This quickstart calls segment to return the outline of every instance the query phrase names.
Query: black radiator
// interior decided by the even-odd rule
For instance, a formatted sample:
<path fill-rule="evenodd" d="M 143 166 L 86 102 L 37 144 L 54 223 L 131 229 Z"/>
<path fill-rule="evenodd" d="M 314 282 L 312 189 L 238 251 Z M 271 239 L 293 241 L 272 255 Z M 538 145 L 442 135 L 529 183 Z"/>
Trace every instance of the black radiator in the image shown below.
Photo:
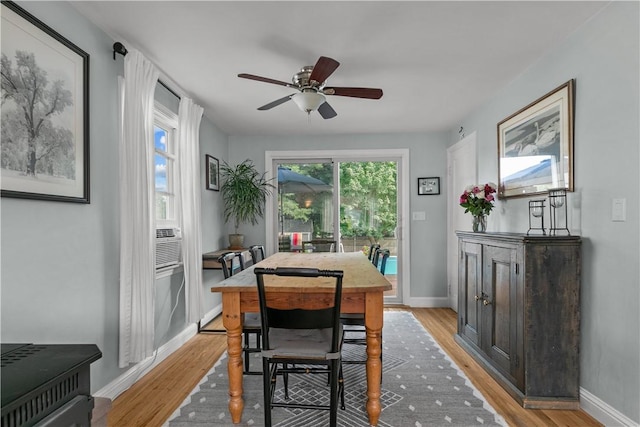
<path fill-rule="evenodd" d="M 94 405 L 90 390 L 90 364 L 103 356 L 96 345 L 69 345 L 1 344 L 1 427 L 52 426 L 91 426 L 91 413 Z"/>

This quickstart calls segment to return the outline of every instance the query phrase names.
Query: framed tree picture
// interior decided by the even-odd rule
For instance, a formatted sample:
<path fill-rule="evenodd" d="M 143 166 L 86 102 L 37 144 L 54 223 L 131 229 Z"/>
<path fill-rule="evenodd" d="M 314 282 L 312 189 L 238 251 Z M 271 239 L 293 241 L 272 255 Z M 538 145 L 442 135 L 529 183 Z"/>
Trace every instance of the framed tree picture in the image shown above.
<path fill-rule="evenodd" d="M 502 121 L 498 125 L 499 186 L 498 198 L 520 197 L 546 193 L 551 189 L 562 188 L 572 192 L 574 187 L 573 172 L 574 90 L 574 80 L 570 80 Z"/>
<path fill-rule="evenodd" d="M 206 187 L 208 190 L 219 191 L 220 186 L 219 183 L 219 160 L 216 158 L 206 154 Z"/>
<path fill-rule="evenodd" d="M 3 1 L 1 6 L 2 96 L 2 130 L 1 196 L 12 197 L 82 203 L 89 203 L 89 55 L 41 21 L 12 2 Z"/>

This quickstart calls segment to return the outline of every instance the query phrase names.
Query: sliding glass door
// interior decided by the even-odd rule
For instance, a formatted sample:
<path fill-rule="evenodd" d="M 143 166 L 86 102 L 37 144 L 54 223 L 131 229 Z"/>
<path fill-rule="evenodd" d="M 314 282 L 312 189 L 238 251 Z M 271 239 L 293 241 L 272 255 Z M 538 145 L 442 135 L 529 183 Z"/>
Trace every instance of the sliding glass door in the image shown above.
<path fill-rule="evenodd" d="M 401 252 L 399 245 L 399 194 L 398 189 L 399 163 L 398 159 L 379 160 L 327 158 L 281 159 L 273 157 L 272 165 L 277 184 L 277 192 L 273 199 L 274 225 L 271 237 L 274 249 L 281 252 L 363 252 L 366 256 L 372 244 L 379 244 L 381 248 L 389 249 L 390 256 L 386 261 L 385 274 L 394 287 L 385 294 L 385 302 L 402 302 L 400 264 Z"/>
<path fill-rule="evenodd" d="M 333 163 L 321 161 L 315 162 L 287 162 L 277 163 L 274 168 L 277 172 L 277 185 L 278 251 L 282 252 L 321 251 L 335 251 L 337 236 L 334 225 L 334 194 Z"/>
<path fill-rule="evenodd" d="M 384 274 L 393 286 L 392 290 L 385 293 L 385 300 L 398 300 L 400 296 L 397 284 L 398 231 L 398 161 L 349 161 L 338 163 L 340 181 L 339 192 L 340 229 L 341 247 L 344 251 L 351 252 L 361 251 L 369 253 L 371 245 L 380 245 L 380 249 L 389 249 L 390 256 L 385 262 L 385 269 Z M 378 267 L 383 268 L 380 261 Z"/>

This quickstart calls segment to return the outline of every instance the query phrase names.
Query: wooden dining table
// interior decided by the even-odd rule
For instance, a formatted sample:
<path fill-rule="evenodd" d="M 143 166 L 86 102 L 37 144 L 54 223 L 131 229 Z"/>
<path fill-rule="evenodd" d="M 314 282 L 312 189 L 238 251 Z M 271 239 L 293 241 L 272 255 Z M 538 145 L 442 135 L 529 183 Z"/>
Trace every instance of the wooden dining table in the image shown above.
<path fill-rule="evenodd" d="M 347 253 L 321 252 L 305 253 L 279 252 L 259 262 L 257 266 L 268 268 L 285 267 L 302 267 L 344 271 L 341 307 L 341 313 L 363 313 L 365 318 L 366 338 L 367 343 L 366 347 L 367 399 L 366 408 L 371 426 L 377 425 L 381 409 L 380 400 L 381 386 L 381 335 L 383 323 L 383 293 L 391 288 L 391 284 L 361 252 Z M 244 312 L 259 312 L 256 277 L 253 271 L 254 265 L 212 287 L 211 292 L 222 292 L 222 316 L 224 326 L 227 332 L 229 391 L 229 411 L 234 424 L 240 423 L 244 406 L 243 397 L 242 321 Z M 326 294 L 333 291 L 333 287 L 312 286 L 294 277 L 278 277 L 278 281 L 267 284 L 268 291 L 282 293 L 280 300 L 290 301 L 297 306 L 318 308 L 319 302 L 328 300 Z"/>

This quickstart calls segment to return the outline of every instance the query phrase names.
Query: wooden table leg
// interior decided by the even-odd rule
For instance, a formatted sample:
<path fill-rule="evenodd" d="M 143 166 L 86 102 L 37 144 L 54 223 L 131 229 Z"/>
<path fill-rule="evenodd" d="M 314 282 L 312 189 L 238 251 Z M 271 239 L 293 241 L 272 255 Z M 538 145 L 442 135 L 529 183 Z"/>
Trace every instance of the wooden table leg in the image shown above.
<path fill-rule="evenodd" d="M 365 304 L 365 322 L 367 341 L 366 351 L 367 353 L 366 372 L 367 380 L 367 402 L 366 407 L 369 418 L 369 422 L 371 426 L 376 426 L 381 412 L 380 398 L 381 392 L 381 371 L 382 367 L 381 360 L 381 335 L 383 323 L 383 292 L 366 293 Z"/>
<path fill-rule="evenodd" d="M 229 410 L 233 424 L 240 423 L 244 406 L 243 396 L 243 372 L 242 349 L 242 319 L 240 307 L 240 294 L 237 292 L 227 292 L 222 294 L 223 304 L 223 323 L 227 332 L 229 392 Z"/>

